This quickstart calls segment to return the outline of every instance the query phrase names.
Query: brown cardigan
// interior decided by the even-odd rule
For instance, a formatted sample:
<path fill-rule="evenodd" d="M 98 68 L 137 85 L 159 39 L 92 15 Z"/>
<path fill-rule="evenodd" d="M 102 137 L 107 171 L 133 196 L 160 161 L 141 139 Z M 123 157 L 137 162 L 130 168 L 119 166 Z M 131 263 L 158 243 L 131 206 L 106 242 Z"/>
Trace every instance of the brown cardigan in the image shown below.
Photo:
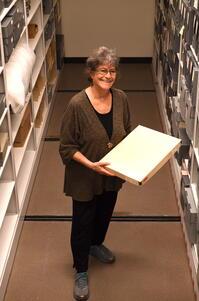
<path fill-rule="evenodd" d="M 113 101 L 113 130 L 111 139 L 109 140 L 107 133 L 97 116 L 84 90 L 73 96 L 68 105 L 64 115 L 61 128 L 60 143 L 60 147 L 59 149 L 62 160 L 65 165 L 65 177 L 64 190 L 65 194 L 71 196 L 73 199 L 81 201 L 88 201 L 92 199 L 94 195 L 101 194 L 104 190 L 109 191 L 118 191 L 121 187 L 124 181 L 116 177 L 101 175 L 72 159 L 73 154 L 77 151 L 79 151 L 92 162 L 99 161 L 109 150 L 107 145 L 110 141 L 115 146 L 132 130 L 131 125 L 130 114 L 126 95 L 123 91 L 116 89 L 112 89 Z"/>

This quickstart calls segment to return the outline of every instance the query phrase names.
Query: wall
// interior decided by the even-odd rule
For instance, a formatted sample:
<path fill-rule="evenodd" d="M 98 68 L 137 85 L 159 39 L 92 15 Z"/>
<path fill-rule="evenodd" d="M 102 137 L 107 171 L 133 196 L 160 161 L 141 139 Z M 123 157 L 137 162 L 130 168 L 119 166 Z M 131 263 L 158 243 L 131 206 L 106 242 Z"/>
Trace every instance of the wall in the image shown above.
<path fill-rule="evenodd" d="M 153 39 L 154 9 L 154 0 L 102 0 L 98 1 L 94 0 L 61 0 L 62 29 L 65 39 L 65 57 L 86 57 L 90 54 L 91 50 L 99 46 L 104 45 L 112 48 L 116 48 L 119 56 L 124 57 L 152 57 Z"/>

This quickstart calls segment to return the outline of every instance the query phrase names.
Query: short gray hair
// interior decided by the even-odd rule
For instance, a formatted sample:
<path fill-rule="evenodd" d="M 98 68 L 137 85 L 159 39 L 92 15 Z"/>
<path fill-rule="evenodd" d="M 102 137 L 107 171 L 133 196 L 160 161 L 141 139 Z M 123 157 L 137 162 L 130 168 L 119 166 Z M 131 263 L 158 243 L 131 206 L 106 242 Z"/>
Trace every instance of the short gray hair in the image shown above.
<path fill-rule="evenodd" d="M 119 58 L 116 54 L 116 52 L 114 49 L 110 49 L 104 46 L 101 46 L 93 51 L 92 55 L 89 56 L 86 61 L 86 72 L 88 79 L 88 80 L 92 82 L 90 75 L 91 72 L 96 70 L 100 65 L 107 64 L 113 65 L 116 69 L 117 70 L 119 66 Z"/>

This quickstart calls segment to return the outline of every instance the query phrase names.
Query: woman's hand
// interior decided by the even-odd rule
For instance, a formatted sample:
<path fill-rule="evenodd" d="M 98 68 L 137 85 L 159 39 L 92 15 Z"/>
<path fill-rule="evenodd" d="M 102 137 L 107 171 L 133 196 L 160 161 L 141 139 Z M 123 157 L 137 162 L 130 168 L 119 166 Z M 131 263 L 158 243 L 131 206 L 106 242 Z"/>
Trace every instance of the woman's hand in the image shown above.
<path fill-rule="evenodd" d="M 91 169 L 100 174 L 102 174 L 108 176 L 115 176 L 112 172 L 108 171 L 105 167 L 109 165 L 111 163 L 103 162 L 95 162 L 93 163 L 92 164 Z"/>
<path fill-rule="evenodd" d="M 98 173 L 101 174 L 108 176 L 116 176 L 113 173 L 105 169 L 106 166 L 110 164 L 111 163 L 103 162 L 92 162 L 85 157 L 81 152 L 78 151 L 74 153 L 73 158 L 76 161 L 82 164 L 88 168 L 89 168 Z"/>

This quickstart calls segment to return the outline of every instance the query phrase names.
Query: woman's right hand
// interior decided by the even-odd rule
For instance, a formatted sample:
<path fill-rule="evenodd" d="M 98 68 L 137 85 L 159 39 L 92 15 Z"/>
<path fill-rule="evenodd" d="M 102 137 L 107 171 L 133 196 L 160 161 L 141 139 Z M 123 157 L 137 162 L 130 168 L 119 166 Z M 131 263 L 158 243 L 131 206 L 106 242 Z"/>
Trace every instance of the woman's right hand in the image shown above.
<path fill-rule="evenodd" d="M 101 174 L 108 176 L 116 176 L 113 173 L 105 169 L 107 168 L 104 168 L 110 164 L 111 163 L 103 162 L 93 162 L 87 159 L 81 152 L 78 151 L 74 153 L 73 158 L 76 161 L 82 164 L 88 168 L 89 168 L 98 173 Z"/>
<path fill-rule="evenodd" d="M 105 162 L 93 162 L 91 168 L 91 169 L 100 174 L 102 174 L 108 176 L 115 176 L 112 172 L 108 171 L 105 167 L 109 165 L 111 163 Z"/>

